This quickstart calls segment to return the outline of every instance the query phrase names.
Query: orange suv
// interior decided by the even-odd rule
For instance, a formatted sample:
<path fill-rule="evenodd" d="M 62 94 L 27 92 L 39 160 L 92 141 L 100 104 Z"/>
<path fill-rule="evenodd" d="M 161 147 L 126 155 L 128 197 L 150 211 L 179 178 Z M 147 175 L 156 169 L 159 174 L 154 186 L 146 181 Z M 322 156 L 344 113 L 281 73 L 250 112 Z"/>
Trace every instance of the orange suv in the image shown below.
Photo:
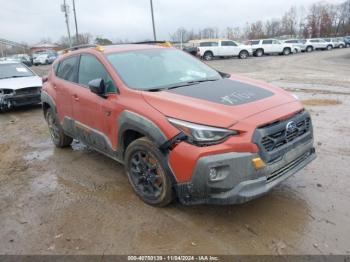
<path fill-rule="evenodd" d="M 174 48 L 135 44 L 103 47 L 96 46 L 75 48 L 55 61 L 49 74 L 44 80 L 42 95 L 43 110 L 54 144 L 58 147 L 68 147 L 74 138 L 124 165 L 130 183 L 138 196 L 149 205 L 166 206 L 176 197 L 184 204 L 232 204 L 245 202 L 262 195 L 312 161 L 315 157 L 311 117 L 295 97 L 281 89 L 259 81 L 216 71 L 192 56 Z"/>

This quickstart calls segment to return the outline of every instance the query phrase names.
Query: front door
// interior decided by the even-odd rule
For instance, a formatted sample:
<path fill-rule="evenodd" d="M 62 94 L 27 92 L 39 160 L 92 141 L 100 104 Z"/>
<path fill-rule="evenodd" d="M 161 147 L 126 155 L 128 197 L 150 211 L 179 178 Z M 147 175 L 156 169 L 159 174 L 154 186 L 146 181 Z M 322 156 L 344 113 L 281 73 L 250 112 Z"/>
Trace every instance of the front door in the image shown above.
<path fill-rule="evenodd" d="M 115 100 L 116 90 L 115 84 L 100 61 L 95 56 L 88 54 L 82 54 L 79 63 L 78 80 L 78 84 L 72 95 L 73 101 L 73 112 L 77 134 L 78 137 L 84 142 L 104 152 L 109 153 L 116 150 L 115 146 L 112 145 L 111 136 L 117 136 L 117 134 L 111 134 L 108 128 L 106 128 L 107 124 L 115 125 L 116 124 L 115 120 L 111 119 L 113 110 L 116 104 L 110 100 Z M 90 91 L 88 84 L 90 81 L 99 78 L 103 79 L 106 87 L 106 92 L 102 97 Z M 111 96 L 108 95 L 110 92 Z"/>

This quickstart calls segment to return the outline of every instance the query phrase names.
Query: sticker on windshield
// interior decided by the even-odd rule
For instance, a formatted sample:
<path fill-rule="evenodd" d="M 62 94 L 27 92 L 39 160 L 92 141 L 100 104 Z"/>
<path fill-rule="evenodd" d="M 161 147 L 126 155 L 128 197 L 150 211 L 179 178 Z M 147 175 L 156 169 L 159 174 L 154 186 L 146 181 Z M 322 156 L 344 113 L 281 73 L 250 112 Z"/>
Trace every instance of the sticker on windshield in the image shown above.
<path fill-rule="evenodd" d="M 16 68 L 17 72 L 20 72 L 25 73 L 29 71 L 25 68 L 17 68 L 19 67 Z"/>

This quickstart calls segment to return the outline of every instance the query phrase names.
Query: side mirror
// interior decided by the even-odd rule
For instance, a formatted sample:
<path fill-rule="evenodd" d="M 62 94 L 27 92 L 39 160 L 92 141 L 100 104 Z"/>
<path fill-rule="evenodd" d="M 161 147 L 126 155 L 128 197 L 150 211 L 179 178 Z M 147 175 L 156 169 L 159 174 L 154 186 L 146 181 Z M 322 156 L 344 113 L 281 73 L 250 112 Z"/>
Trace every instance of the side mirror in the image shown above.
<path fill-rule="evenodd" d="M 105 93 L 105 87 L 104 80 L 102 78 L 98 78 L 98 79 L 91 80 L 88 84 L 90 91 L 100 96 L 103 96 Z"/>

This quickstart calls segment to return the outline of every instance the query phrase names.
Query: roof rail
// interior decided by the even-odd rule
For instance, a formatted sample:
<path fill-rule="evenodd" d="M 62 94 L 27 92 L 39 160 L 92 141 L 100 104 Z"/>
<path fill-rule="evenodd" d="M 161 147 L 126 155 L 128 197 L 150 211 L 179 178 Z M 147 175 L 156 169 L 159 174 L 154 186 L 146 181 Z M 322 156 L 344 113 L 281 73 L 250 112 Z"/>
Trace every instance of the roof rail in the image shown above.
<path fill-rule="evenodd" d="M 134 44 L 150 44 L 157 45 L 165 47 L 170 47 L 173 45 L 170 42 L 166 41 L 144 41 L 140 42 L 134 42 Z"/>
<path fill-rule="evenodd" d="M 71 51 L 74 51 L 85 48 L 95 48 L 97 50 L 102 52 L 103 51 L 103 47 L 95 44 L 82 44 L 84 45 L 79 45 L 75 46 L 62 50 L 63 54 L 65 54 Z"/>
<path fill-rule="evenodd" d="M 72 46 L 72 47 L 67 49 L 67 50 L 72 51 L 73 51 L 84 48 L 96 47 L 99 45 L 91 44 L 84 44 L 82 45 Z"/>

